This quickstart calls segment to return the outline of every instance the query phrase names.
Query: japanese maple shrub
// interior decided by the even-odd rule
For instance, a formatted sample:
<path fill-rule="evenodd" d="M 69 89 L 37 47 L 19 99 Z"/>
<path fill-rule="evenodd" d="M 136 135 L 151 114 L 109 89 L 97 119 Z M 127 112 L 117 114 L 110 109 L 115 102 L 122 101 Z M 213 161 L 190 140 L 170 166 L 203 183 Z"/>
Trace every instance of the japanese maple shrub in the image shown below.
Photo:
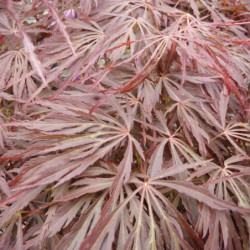
<path fill-rule="evenodd" d="M 250 77 L 250 2 L 246 0 L 134 0 L 0 0 L 0 204 L 0 249 L 59 249 L 108 250 L 112 249 L 161 250 L 199 249 L 216 250 L 240 250 L 249 248 L 250 209 L 249 188 L 249 154 L 250 139 L 248 86 Z"/>

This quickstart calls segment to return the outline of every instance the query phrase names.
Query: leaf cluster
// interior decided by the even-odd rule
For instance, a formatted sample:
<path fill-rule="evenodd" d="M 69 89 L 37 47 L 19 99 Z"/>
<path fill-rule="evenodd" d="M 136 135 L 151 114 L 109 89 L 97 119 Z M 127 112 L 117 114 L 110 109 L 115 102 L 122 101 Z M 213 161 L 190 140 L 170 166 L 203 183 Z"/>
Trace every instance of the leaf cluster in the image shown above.
<path fill-rule="evenodd" d="M 1 0 L 0 6 L 0 249 L 101 249 L 157 249 L 184 250 L 188 249 L 239 250 L 249 248 L 250 227 L 249 158 L 250 141 L 249 108 L 250 52 L 250 6 L 247 0 L 234 1 L 230 0 L 150 0 L 146 1 L 114 0 Z"/>

